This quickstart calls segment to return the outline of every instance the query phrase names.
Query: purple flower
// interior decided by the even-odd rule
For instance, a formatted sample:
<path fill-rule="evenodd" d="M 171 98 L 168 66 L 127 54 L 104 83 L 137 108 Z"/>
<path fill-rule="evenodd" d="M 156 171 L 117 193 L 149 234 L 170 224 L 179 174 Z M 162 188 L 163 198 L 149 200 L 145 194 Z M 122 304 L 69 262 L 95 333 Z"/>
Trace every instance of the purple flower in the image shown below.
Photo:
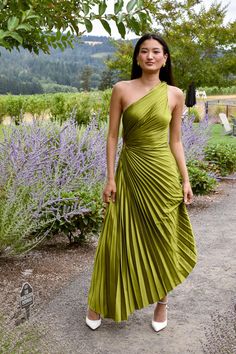
<path fill-rule="evenodd" d="M 194 119 L 195 119 L 194 115 L 190 116 L 189 117 L 187 113 L 183 118 L 182 123 L 182 140 L 184 148 L 186 159 L 187 162 L 191 160 L 202 160 L 204 157 L 204 150 L 210 137 L 209 126 L 208 116 L 206 115 L 199 123 L 194 123 Z"/>

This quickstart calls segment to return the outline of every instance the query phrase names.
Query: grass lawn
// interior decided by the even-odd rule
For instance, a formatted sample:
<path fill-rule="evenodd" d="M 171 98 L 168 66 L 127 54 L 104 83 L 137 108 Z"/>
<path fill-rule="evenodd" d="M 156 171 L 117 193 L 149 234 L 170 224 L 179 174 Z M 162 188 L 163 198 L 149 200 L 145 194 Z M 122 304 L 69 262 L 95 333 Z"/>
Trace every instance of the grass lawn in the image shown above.
<path fill-rule="evenodd" d="M 209 140 L 209 144 L 216 144 L 220 143 L 227 144 L 234 144 L 236 148 L 236 137 L 235 137 L 231 135 L 226 135 L 223 126 L 220 124 L 213 124 L 211 127 L 211 137 Z"/>

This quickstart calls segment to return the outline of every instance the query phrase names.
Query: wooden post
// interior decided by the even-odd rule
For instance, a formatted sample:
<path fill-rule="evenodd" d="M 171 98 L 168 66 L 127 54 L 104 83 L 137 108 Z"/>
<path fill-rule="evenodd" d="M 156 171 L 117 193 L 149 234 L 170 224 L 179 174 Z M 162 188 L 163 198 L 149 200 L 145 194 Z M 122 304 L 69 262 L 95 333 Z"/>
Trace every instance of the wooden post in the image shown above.
<path fill-rule="evenodd" d="M 229 107 L 227 103 L 226 108 L 226 115 L 228 119 L 229 117 Z"/>

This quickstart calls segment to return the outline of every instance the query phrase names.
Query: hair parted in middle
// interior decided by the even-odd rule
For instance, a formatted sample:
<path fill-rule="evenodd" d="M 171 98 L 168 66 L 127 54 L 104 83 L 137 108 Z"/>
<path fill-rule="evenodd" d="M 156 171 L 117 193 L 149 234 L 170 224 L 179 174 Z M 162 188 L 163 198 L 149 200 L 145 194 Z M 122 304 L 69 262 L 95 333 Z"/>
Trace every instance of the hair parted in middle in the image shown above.
<path fill-rule="evenodd" d="M 157 41 L 162 45 L 164 54 L 167 54 L 167 59 L 164 67 L 161 68 L 159 77 L 161 81 L 165 81 L 166 83 L 170 85 L 174 85 L 174 81 L 172 71 L 170 52 L 166 42 L 165 41 L 162 37 L 156 34 L 152 33 L 147 33 L 142 36 L 137 42 L 134 49 L 132 64 L 131 75 L 131 80 L 136 79 L 142 76 L 142 70 L 140 66 L 138 65 L 137 61 L 137 57 L 139 53 L 140 47 L 143 42 L 150 39 L 153 39 Z"/>

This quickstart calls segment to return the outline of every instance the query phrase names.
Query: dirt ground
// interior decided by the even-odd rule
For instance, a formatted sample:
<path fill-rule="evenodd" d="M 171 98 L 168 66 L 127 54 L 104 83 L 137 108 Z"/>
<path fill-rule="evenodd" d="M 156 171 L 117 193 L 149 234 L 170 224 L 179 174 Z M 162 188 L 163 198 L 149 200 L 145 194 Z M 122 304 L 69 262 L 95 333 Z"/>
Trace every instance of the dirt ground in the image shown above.
<path fill-rule="evenodd" d="M 96 245 L 96 241 L 90 243 L 83 246 L 70 246 L 66 237 L 61 236 L 46 242 L 39 248 L 30 252 L 25 255 L 18 256 L 10 258 L 0 258 L 0 305 L 0 313 L 6 317 L 8 323 L 16 323 L 17 325 L 21 318 L 23 319 L 25 312 L 20 310 L 20 294 L 22 286 L 25 282 L 29 282 L 33 288 L 34 300 L 33 312 L 37 312 L 37 310 L 46 304 L 56 293 L 60 289 L 70 281 L 74 277 L 84 271 L 88 258 L 93 257 Z"/>
<path fill-rule="evenodd" d="M 155 334 L 150 325 L 154 304 L 132 314 L 128 320 L 118 324 L 109 319 L 104 319 L 100 328 L 93 333 L 85 324 L 85 317 L 87 305 L 87 298 L 96 244 L 95 240 L 89 244 L 79 248 L 68 247 L 66 241 L 62 237 L 56 244 L 53 240 L 46 245 L 24 256 L 10 259 L 0 259 L 0 312 L 5 315 L 7 322 L 13 325 L 18 324 L 24 319 L 24 312 L 19 309 L 20 290 L 24 282 L 28 281 L 33 287 L 35 302 L 31 310 L 31 317 L 29 321 L 35 326 L 39 325 L 43 327 L 45 331 L 41 343 L 37 344 L 39 349 L 38 353 L 59 353 L 63 354 L 72 353 L 124 353 L 193 354 L 210 353 L 219 354 L 236 354 L 236 314 L 234 308 L 236 301 L 235 293 L 236 277 L 235 239 L 236 235 L 235 209 L 236 197 L 236 181 L 228 181 L 220 184 L 217 193 L 206 197 L 195 197 L 195 201 L 189 209 L 198 247 L 198 263 L 194 270 L 186 280 L 169 294 L 168 327 L 161 334 Z M 47 349 L 43 349 L 43 343 L 47 343 Z"/>

